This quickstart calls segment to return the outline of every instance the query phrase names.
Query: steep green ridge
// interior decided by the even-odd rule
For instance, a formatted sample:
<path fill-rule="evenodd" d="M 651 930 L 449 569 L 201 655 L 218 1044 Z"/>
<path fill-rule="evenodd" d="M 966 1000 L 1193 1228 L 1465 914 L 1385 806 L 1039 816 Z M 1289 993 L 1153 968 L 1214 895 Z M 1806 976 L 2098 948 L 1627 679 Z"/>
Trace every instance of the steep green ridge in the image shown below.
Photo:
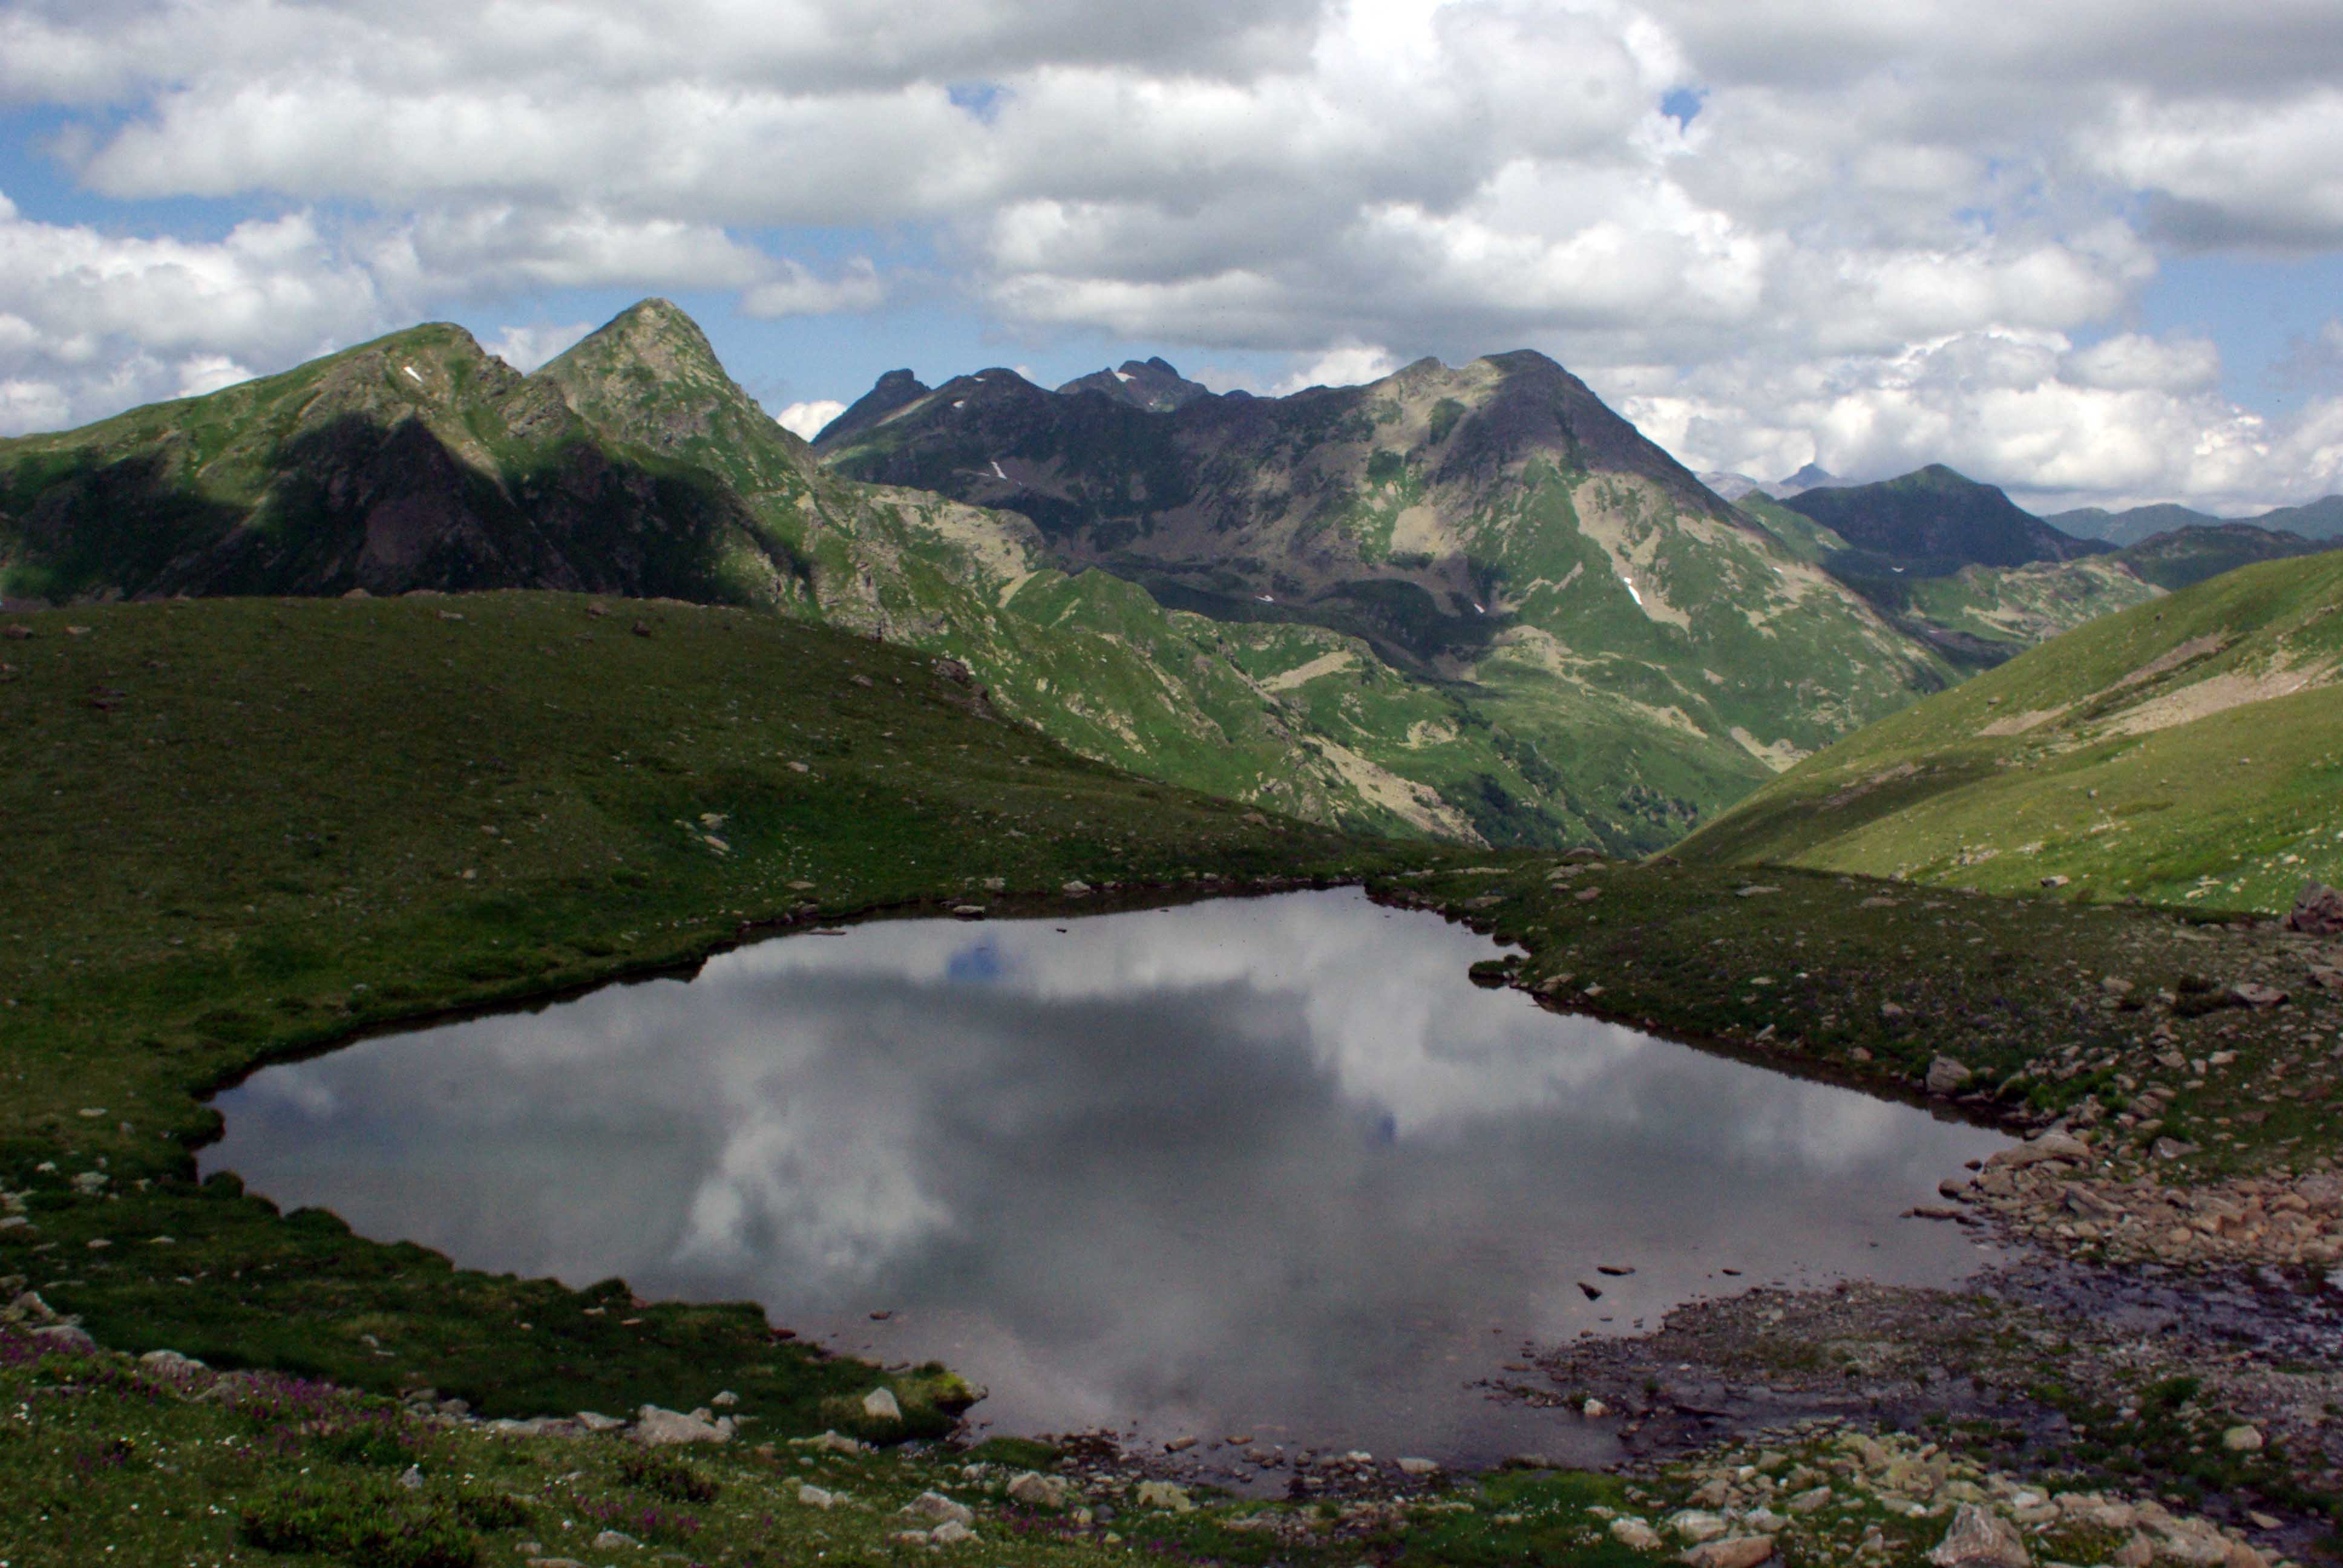
<path fill-rule="evenodd" d="M 2250 566 L 2079 628 L 1963 685 L 1870 727 L 1783 776 L 1679 847 L 1687 859 L 1780 863 L 2013 891 L 2064 878 L 2077 896 L 2207 903 L 2219 908 L 2285 909 L 2307 878 L 2343 882 L 2343 554 L 2333 552 Z"/>
<path fill-rule="evenodd" d="M 1277 679 L 1351 757 L 1431 791 L 1423 811 L 1452 811 L 1490 840 L 1657 846 L 1815 747 L 1954 678 L 1945 663 L 1885 624 L 1857 598 L 1723 502 L 1550 359 L 1516 352 L 1452 368 L 1428 359 L 1373 384 L 1272 398 L 1202 397 L 1158 413 L 1105 397 L 1054 395 L 1002 368 L 956 378 L 860 432 L 816 446 L 840 473 L 1023 513 L 1060 566 L 1105 568 L 1168 603 L 1209 613 L 1230 638 L 1267 624 L 1326 642 L 1325 663 L 1284 662 Z"/>
<path fill-rule="evenodd" d="M 1122 882 L 1190 889 L 1443 858 L 1434 846 L 1368 845 L 1088 762 L 990 710 L 960 672 L 926 656 L 768 614 L 536 593 L 366 601 L 238 598 L 79 608 L 0 618 L 0 809 L 11 829 L 0 868 L 0 1190 L 35 1193 L 31 1223 L 0 1227 L 0 1276 L 24 1274 L 116 1349 L 174 1348 L 225 1366 L 272 1364 L 377 1391 L 430 1384 L 498 1414 L 699 1402 L 726 1383 L 816 1430 L 838 1418 L 821 1401 L 866 1389 L 872 1372 L 777 1349 L 754 1310 L 703 1305 L 595 1314 L 614 1293 L 455 1271 L 432 1253 L 360 1241 L 326 1214 L 284 1219 L 229 1184 L 196 1188 L 186 1148 L 218 1124 L 196 1097 L 262 1061 L 391 1022 L 695 961 L 762 920 L 818 920 L 888 905 L 1096 905 Z M 1101 890 L 1063 901 L 1061 885 L 1079 877 Z"/>

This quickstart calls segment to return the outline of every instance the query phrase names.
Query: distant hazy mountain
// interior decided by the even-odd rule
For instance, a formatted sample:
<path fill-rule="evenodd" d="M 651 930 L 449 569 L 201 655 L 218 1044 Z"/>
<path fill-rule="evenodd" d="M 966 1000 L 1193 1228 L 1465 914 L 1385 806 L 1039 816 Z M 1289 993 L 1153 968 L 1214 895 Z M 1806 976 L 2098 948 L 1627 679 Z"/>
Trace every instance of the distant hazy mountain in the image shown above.
<path fill-rule="evenodd" d="M 1069 382 L 1056 389 L 1061 395 L 1096 392 L 1150 412 L 1167 413 L 1198 400 L 1214 396 L 1207 387 L 1182 377 L 1174 367 L 1158 356 L 1144 361 L 1128 360 L 1118 369 L 1098 371 Z"/>
<path fill-rule="evenodd" d="M 1726 500 L 1738 502 L 1754 493 L 1779 502 L 1809 489 L 1842 487 L 1850 484 L 1811 462 L 1784 480 L 1765 481 L 1735 471 L 1704 471 L 1697 477 Z"/>
<path fill-rule="evenodd" d="M 1999 487 L 1976 482 L 1942 465 L 1934 465 L 1896 478 L 1868 484 L 1805 490 L 1782 504 L 1833 530 L 1849 545 L 1848 555 L 1833 563 L 1841 575 L 1947 575 L 1967 566 L 2014 567 L 2042 561 L 2067 560 L 2112 548 L 2107 543 L 2076 538 L 2016 507 Z"/>
<path fill-rule="evenodd" d="M 2097 508 L 2078 508 L 2048 515 L 2044 520 L 2076 537 L 2107 540 L 2123 547 L 2137 544 L 2161 533 L 2192 528 L 2221 527 L 2232 522 L 2244 522 L 2267 530 L 2283 530 L 2312 540 L 2343 538 L 2343 496 L 2331 496 L 2302 506 L 2276 508 L 2247 519 L 2225 519 L 2174 504 L 2157 504 L 2112 512 Z"/>
<path fill-rule="evenodd" d="M 2264 528 L 2283 529 L 2313 539 L 2343 539 L 2343 495 L 2331 495 L 2301 506 L 2278 508 L 2247 520 Z"/>

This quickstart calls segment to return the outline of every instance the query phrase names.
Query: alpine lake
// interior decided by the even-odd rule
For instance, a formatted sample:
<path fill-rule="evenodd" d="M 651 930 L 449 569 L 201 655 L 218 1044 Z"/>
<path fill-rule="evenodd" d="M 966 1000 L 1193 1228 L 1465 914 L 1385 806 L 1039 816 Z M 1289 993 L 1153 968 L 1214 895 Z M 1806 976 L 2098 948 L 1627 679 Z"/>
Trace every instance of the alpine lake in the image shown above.
<path fill-rule="evenodd" d="M 1123 1442 L 1361 1449 L 1473 1466 L 1528 1450 L 1589 1465 L 1614 1457 L 1614 1440 L 1574 1412 L 1497 1396 L 1490 1385 L 1539 1346 L 1654 1327 L 1673 1305 L 1762 1284 L 1952 1284 L 1993 1257 L 1958 1227 L 1899 1217 L 1963 1165 L 2006 1145 L 1982 1128 L 1537 1006 L 1517 990 L 1476 988 L 1467 968 L 1503 950 L 1461 927 L 1339 889 L 1069 919 L 887 920 L 772 938 L 712 959 L 694 976 L 623 983 L 549 1005 L 363 1040 L 317 1059 L 269 1067 L 218 1097 L 226 1134 L 202 1159 L 284 1205 L 328 1207 L 365 1235 L 434 1246 L 465 1266 L 587 1282 L 620 1275 L 641 1295 L 759 1302 L 777 1322 L 838 1351 L 891 1364 L 940 1360 L 990 1392 L 968 1416 L 990 1436 L 1111 1432 Z"/>

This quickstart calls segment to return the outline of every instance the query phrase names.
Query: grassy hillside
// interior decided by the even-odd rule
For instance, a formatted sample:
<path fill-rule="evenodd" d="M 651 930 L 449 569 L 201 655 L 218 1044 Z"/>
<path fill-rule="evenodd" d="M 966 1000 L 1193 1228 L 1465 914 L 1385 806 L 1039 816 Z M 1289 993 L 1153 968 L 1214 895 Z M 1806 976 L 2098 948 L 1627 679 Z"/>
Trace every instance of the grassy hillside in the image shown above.
<path fill-rule="evenodd" d="M 2142 898 L 2219 908 L 2283 910 L 2307 877 L 2343 882 L 2343 557 L 2331 553 L 2248 567 L 2085 626 L 1965 685 L 1873 726 L 1782 777 L 1680 847 L 1685 859 L 1776 862 L 2004 890 L 2032 890 L 2055 878 L 2078 896 Z"/>
<path fill-rule="evenodd" d="M 992 716 L 960 673 L 908 651 L 763 614 L 543 593 L 371 600 L 208 600 L 0 617 L 0 1190 L 26 1195 L 32 1222 L 0 1227 L 0 1276 L 27 1279 L 116 1349 L 173 1348 L 227 1366 L 266 1363 L 385 1392 L 428 1383 L 497 1413 L 701 1399 L 731 1378 L 777 1413 L 835 1423 L 824 1403 L 872 1374 L 775 1349 L 753 1308 L 669 1306 L 601 1315 L 618 1284 L 588 1292 L 455 1271 L 433 1253 L 356 1241 L 329 1215 L 280 1217 L 226 1181 L 194 1186 L 187 1150 L 216 1123 L 196 1097 L 262 1061 L 391 1021 L 694 960 L 757 923 L 894 905 L 1053 900 L 1070 879 L 1111 887 L 1363 869 L 1391 852 L 1081 760 L 1024 726 Z M 904 1396 L 932 1414 L 940 1386 L 906 1378 Z"/>

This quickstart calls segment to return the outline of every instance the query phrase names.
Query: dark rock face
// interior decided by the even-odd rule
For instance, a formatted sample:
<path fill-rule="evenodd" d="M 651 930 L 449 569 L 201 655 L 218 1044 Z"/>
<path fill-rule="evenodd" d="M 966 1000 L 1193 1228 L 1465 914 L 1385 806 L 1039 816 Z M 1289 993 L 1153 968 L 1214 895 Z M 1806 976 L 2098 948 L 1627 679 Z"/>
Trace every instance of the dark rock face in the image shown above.
<path fill-rule="evenodd" d="M 918 380 L 909 368 L 891 370 L 882 375 L 872 388 L 817 433 L 813 443 L 818 449 L 845 442 L 880 424 L 892 413 L 929 395 L 931 389 Z"/>
<path fill-rule="evenodd" d="M 2287 920 L 2287 929 L 2317 936 L 2343 936 L 2343 892 L 2318 882 L 2306 883 Z"/>
<path fill-rule="evenodd" d="M 2106 542 L 2076 538 L 2015 506 L 1998 487 L 1977 483 L 1940 464 L 1896 478 L 1865 485 L 1808 489 L 1781 503 L 1838 533 L 1866 562 L 1848 562 L 1849 575 L 1865 575 L 1862 567 L 1928 576 L 1947 575 L 1966 566 L 2015 567 L 2039 561 L 2069 560 L 2111 549 Z"/>

